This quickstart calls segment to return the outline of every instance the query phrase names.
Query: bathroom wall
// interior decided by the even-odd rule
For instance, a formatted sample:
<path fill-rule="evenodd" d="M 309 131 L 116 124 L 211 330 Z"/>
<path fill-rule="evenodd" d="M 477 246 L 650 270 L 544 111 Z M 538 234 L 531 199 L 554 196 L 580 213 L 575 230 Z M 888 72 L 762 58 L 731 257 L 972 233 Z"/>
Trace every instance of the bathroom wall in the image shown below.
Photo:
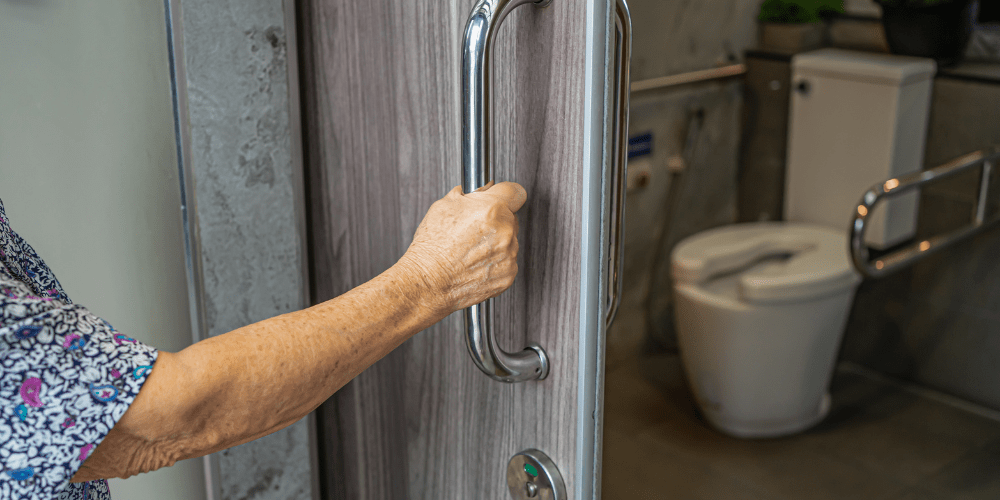
<path fill-rule="evenodd" d="M 0 0 L 0 194 L 14 229 L 30 243 L 53 270 L 71 298 L 134 339 L 165 351 L 177 352 L 192 342 L 184 253 L 184 243 L 163 2 L 136 2 L 109 0 L 79 2 Z M 159 470 L 109 482 L 114 499 L 199 500 L 206 498 L 203 460 L 193 458 Z"/>
<path fill-rule="evenodd" d="M 759 57 L 748 60 L 768 81 L 742 83 L 733 80 L 632 95 L 630 135 L 653 132 L 653 154 L 630 159 L 626 222 L 626 254 L 623 303 L 608 335 L 608 369 L 627 361 L 637 349 L 676 349 L 669 292 L 669 252 L 683 236 L 725 223 L 780 218 L 784 181 L 784 139 L 787 108 L 754 109 L 755 92 L 787 93 L 785 89 L 772 90 L 770 81 L 790 72 L 788 57 Z M 1000 316 L 1000 238 L 994 229 L 929 259 L 910 269 L 876 282 L 866 282 L 859 290 L 840 358 L 936 388 L 994 408 L 1000 408 Z M 742 60 L 744 48 L 753 48 L 757 2 L 708 2 L 695 7 L 681 2 L 630 1 L 634 28 L 633 81 L 722 64 L 730 50 Z M 925 162 L 928 169 L 954 157 L 1000 141 L 1000 24 L 977 25 L 966 52 L 966 63 L 939 76 L 935 82 Z M 968 221 L 975 201 L 976 173 L 924 190 L 917 227 L 921 236 L 933 235 Z M 835 46 L 885 52 L 887 48 L 878 18 L 881 9 L 870 0 L 849 0 L 844 4 L 851 17 L 834 22 L 832 35 Z M 740 20 L 723 18 L 726 29 L 698 30 L 699 8 L 722 12 L 742 12 Z M 671 156 L 685 156 L 684 145 L 692 110 L 705 109 L 704 129 L 682 163 Z M 773 130 L 743 131 L 738 113 L 758 112 Z M 991 210 L 1000 211 L 1000 174 L 993 177 Z M 688 164 L 680 174 L 671 174 L 668 165 Z"/>
<path fill-rule="evenodd" d="M 631 80 L 635 81 L 710 68 L 718 64 L 727 64 L 742 57 L 742 50 L 755 42 L 757 27 L 756 18 L 761 0 L 707 0 L 695 2 L 678 0 L 629 0 L 633 33 L 633 48 L 631 69 Z"/>
<path fill-rule="evenodd" d="M 845 0 L 844 5 L 847 16 L 834 20 L 830 26 L 830 37 L 832 45 L 843 48 L 884 52 L 890 52 L 881 23 L 881 7 L 871 0 Z M 981 10 L 980 5 L 993 6 L 992 0 L 975 0 L 971 13 L 973 28 L 964 56 L 964 60 L 989 61 L 1000 61 L 1000 23 L 994 10 Z"/>
<path fill-rule="evenodd" d="M 175 0 L 180 6 L 184 80 L 180 83 L 187 96 L 189 167 L 194 179 L 193 201 L 195 205 L 203 280 L 203 310 L 207 337 L 219 335 L 254 322 L 309 306 L 306 272 L 304 212 L 294 39 L 291 0 L 251 0 L 242 2 Z M 301 500 L 319 497 L 312 457 L 314 418 L 312 413 L 293 425 L 257 440 L 219 452 L 213 455 L 213 476 L 222 482 L 211 485 L 216 499 Z"/>
<path fill-rule="evenodd" d="M 856 362 L 887 374 L 921 383 L 995 409 L 1000 409 L 1000 279 L 1000 227 L 991 230 L 927 258 L 909 269 L 883 279 L 864 283 L 858 292 L 840 358 Z M 967 64 L 938 77 L 935 82 L 927 141 L 925 168 L 931 168 L 963 154 L 992 145 L 1000 145 L 1000 63 Z M 918 238 L 924 238 L 961 227 L 970 221 L 978 194 L 978 170 L 958 178 L 931 185 L 923 190 L 918 220 Z M 1000 216 L 1000 177 L 994 174 L 989 191 L 987 216 Z"/>
<path fill-rule="evenodd" d="M 741 161 L 746 102 L 755 92 L 738 78 L 631 94 L 630 136 L 653 132 L 652 154 L 629 159 L 629 189 L 627 197 L 625 266 L 622 303 L 617 317 L 608 334 L 608 369 L 628 360 L 636 349 L 677 349 L 673 325 L 669 254 L 678 241 L 696 232 L 733 222 L 780 218 L 780 196 L 783 186 L 784 141 L 759 136 L 750 154 L 759 160 L 753 166 Z M 727 64 L 746 63 L 764 68 L 768 82 L 757 82 L 762 89 L 768 89 L 772 75 L 780 76 L 782 63 L 760 59 L 745 60 L 745 51 L 756 46 L 760 0 L 709 0 L 697 2 L 650 0 L 629 0 L 633 26 L 632 82 Z M 859 21 L 837 25 L 838 38 L 848 43 L 885 45 L 879 23 Z M 845 0 L 846 13 L 860 18 L 880 14 L 880 8 L 871 0 Z M 780 129 L 787 108 L 753 108 Z M 689 134 L 693 116 L 700 108 L 705 114 L 702 128 Z M 670 165 L 683 165 L 684 169 L 672 171 Z"/>
<path fill-rule="evenodd" d="M 652 154 L 630 158 L 625 228 L 625 264 L 622 303 L 615 321 L 608 333 L 607 369 L 628 361 L 638 348 L 675 348 L 670 312 L 669 251 L 677 241 L 698 231 L 735 221 L 737 165 L 743 85 L 738 78 L 631 94 L 630 136 L 652 132 Z M 641 80 L 742 62 L 744 49 L 755 45 L 759 0 L 707 0 L 698 2 L 650 0 L 629 0 L 633 29 L 632 82 Z"/>

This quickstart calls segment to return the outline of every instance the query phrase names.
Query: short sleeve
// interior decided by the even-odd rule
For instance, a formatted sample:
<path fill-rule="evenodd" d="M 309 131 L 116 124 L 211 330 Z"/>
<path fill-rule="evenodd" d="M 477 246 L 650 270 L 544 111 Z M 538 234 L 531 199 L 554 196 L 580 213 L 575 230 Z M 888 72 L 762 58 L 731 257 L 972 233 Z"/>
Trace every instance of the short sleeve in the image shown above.
<path fill-rule="evenodd" d="M 61 305 L 17 321 L 4 323 L 0 332 L 0 472 L 6 473 L 0 483 L 0 498 L 19 498 L 37 500 L 61 498 L 102 498 L 102 495 L 69 495 L 78 489 L 81 494 L 85 488 L 107 490 L 107 482 L 68 483 L 82 464 L 124 414 L 137 395 L 153 367 L 159 351 L 120 333 L 79 304 Z M 2 302 L 5 309 L 32 310 L 43 298 L 12 300 L 9 296 Z"/>
<path fill-rule="evenodd" d="M 32 247 L 9 226 L 3 204 L 0 199 L 0 499 L 51 500 L 110 500 L 110 487 L 105 479 L 79 483 L 68 483 L 84 462 L 129 408 L 153 368 L 158 351 L 115 330 L 111 324 L 72 302 L 53 273 Z"/>

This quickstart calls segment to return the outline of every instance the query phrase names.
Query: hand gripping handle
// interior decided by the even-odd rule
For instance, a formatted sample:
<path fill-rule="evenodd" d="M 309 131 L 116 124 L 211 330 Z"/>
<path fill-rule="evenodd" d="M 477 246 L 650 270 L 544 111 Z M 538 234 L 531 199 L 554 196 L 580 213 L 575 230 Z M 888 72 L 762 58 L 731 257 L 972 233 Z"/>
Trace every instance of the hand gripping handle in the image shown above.
<path fill-rule="evenodd" d="M 530 2 L 542 7 L 552 0 L 480 0 L 474 7 L 466 26 L 462 50 L 462 90 L 463 96 L 462 119 L 462 185 L 464 193 L 470 193 L 492 185 L 494 180 L 491 167 L 492 65 L 492 49 L 496 34 L 503 19 L 516 7 Z M 549 370 L 548 356 L 541 347 L 533 343 L 521 352 L 508 353 L 497 346 L 492 327 L 492 298 L 465 309 L 466 340 L 471 357 L 478 368 L 495 380 L 512 383 L 545 378 Z"/>

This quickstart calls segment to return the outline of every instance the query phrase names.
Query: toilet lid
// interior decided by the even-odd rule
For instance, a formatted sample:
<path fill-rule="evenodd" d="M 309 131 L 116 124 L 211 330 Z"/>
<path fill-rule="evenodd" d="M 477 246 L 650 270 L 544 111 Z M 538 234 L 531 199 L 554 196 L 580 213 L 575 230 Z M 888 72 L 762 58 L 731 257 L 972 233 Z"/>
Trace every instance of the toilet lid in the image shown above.
<path fill-rule="evenodd" d="M 699 233 L 680 242 L 672 253 L 672 276 L 677 284 L 702 285 L 718 277 L 738 274 L 739 294 L 743 300 L 754 302 L 802 300 L 839 291 L 859 283 L 861 279 L 850 263 L 846 230 L 838 231 L 819 225 L 787 222 L 763 222 L 731 225 Z"/>

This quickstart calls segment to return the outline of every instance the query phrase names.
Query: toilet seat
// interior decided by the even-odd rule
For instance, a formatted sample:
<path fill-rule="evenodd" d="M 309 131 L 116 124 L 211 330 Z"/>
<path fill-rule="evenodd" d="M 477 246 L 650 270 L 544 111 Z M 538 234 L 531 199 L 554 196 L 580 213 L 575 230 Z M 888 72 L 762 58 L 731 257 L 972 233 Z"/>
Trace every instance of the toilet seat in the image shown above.
<path fill-rule="evenodd" d="M 672 252 L 672 276 L 677 283 L 698 286 L 703 285 L 721 276 L 738 274 L 738 298 L 748 302 L 775 302 L 800 301 L 833 293 L 858 284 L 862 280 L 849 261 L 847 232 L 812 224 L 785 222 L 762 222 L 730 225 L 699 233 L 680 242 Z M 783 255 L 789 256 L 783 260 L 775 258 Z"/>

